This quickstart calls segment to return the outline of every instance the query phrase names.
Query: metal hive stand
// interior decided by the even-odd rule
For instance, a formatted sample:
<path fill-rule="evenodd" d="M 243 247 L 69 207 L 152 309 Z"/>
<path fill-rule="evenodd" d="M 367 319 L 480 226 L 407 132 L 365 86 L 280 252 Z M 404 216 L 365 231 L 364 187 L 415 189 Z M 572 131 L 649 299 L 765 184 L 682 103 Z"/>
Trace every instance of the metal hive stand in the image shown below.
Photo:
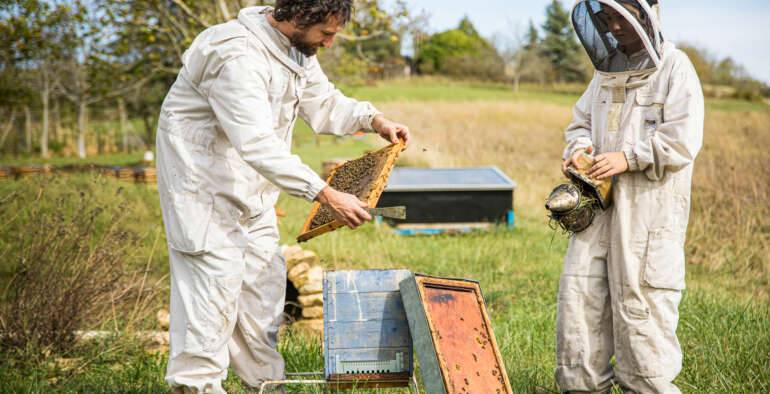
<path fill-rule="evenodd" d="M 299 372 L 297 373 L 286 373 L 287 379 L 281 380 L 266 381 L 261 384 L 258 392 L 259 394 L 268 393 L 270 389 L 275 388 L 281 385 L 294 384 L 312 386 L 314 385 L 334 387 L 340 384 L 340 382 L 323 380 L 324 372 Z M 419 385 L 416 378 L 416 375 L 412 374 L 408 388 L 410 393 L 419 394 Z M 367 380 L 367 383 L 387 383 L 387 381 L 383 381 Z M 345 390 L 338 387 L 337 390 Z"/>

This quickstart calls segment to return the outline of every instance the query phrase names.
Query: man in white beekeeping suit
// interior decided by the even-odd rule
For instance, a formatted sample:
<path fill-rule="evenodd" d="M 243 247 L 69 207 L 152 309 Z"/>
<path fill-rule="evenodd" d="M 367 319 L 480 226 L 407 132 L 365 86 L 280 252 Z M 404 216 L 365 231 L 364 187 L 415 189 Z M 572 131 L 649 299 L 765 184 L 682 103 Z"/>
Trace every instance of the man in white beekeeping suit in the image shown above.
<path fill-rule="evenodd" d="M 572 13 L 573 25 L 596 70 L 593 80 L 574 108 L 573 122 L 567 128 L 563 170 L 584 153 L 593 154 L 595 161 L 588 174 L 595 179 L 614 179 L 612 194 L 613 205 L 597 215 L 590 227 L 572 237 L 566 255 L 558 293 L 556 381 L 564 392 L 608 392 L 614 382 L 627 392 L 646 393 L 680 393 L 672 382 L 682 369 L 682 352 L 677 338 L 678 308 L 685 285 L 684 243 L 689 214 L 693 162 L 702 145 L 704 116 L 704 102 L 699 80 L 688 57 L 663 37 L 659 25 L 658 1 L 652 0 L 590 0 L 577 2 Z"/>
<path fill-rule="evenodd" d="M 255 7 L 242 10 L 236 20 L 205 29 L 183 55 L 183 66 L 162 107 L 157 134 L 158 186 L 169 248 L 171 272 L 170 320 L 170 351 L 166 380 L 174 392 L 223 393 L 222 382 L 230 365 L 248 386 L 257 387 L 264 381 L 284 378 L 284 362 L 276 349 L 277 333 L 284 304 L 287 268 L 280 254 L 274 206 L 281 189 L 293 196 L 329 205 L 336 218 L 353 228 L 371 219 L 364 202 L 352 195 L 333 190 L 290 151 L 292 131 L 298 115 L 317 133 L 347 135 L 360 130 L 374 131 L 390 142 L 409 139 L 409 128 L 384 118 L 372 105 L 343 96 L 327 79 L 314 55 L 321 46 L 329 47 L 351 16 L 351 0 L 278 0 L 275 7 Z"/>

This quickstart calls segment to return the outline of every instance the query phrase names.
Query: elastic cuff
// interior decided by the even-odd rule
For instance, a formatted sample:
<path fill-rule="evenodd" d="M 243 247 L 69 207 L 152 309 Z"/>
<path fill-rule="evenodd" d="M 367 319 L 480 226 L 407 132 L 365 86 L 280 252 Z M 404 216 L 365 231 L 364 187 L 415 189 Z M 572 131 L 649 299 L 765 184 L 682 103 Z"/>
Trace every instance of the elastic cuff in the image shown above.
<path fill-rule="evenodd" d="M 623 150 L 626 160 L 628 164 L 628 171 L 631 172 L 639 171 L 638 156 L 634 153 L 633 149 L 630 148 L 628 149 Z"/>
<path fill-rule="evenodd" d="M 563 154 L 563 160 L 566 160 L 572 157 L 576 151 L 581 149 L 586 150 L 594 144 L 590 138 L 581 137 L 568 144 Z"/>
<path fill-rule="evenodd" d="M 316 197 L 322 190 L 328 186 L 326 182 L 322 180 L 317 176 L 316 179 L 308 185 L 308 187 L 304 194 L 305 199 L 311 202 L 315 201 Z"/>
<path fill-rule="evenodd" d="M 369 105 L 371 110 L 368 114 L 363 117 L 362 122 L 362 128 L 365 132 L 372 133 L 377 132 L 373 129 L 372 125 L 374 118 L 379 115 L 383 115 L 383 113 L 379 111 L 370 104 Z"/>

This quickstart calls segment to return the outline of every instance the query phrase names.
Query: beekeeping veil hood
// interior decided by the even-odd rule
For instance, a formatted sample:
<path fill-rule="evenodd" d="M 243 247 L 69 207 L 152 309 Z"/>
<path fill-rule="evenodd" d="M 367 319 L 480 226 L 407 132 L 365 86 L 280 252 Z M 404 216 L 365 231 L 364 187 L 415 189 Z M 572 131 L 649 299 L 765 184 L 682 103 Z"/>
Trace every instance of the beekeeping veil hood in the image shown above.
<path fill-rule="evenodd" d="M 661 63 L 663 38 L 660 31 L 657 0 L 578 0 L 573 8 L 572 21 L 575 30 L 597 71 L 608 73 L 615 73 L 656 69 Z M 619 22 L 626 27 L 620 36 L 612 31 L 612 25 Z M 643 45 L 626 45 L 638 37 Z"/>

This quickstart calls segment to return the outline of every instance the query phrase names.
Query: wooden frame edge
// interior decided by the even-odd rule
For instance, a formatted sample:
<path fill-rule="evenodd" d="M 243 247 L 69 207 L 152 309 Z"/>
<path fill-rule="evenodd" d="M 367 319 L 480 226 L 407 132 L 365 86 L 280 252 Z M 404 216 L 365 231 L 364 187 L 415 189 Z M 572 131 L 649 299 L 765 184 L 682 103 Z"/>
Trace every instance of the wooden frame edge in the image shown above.
<path fill-rule="evenodd" d="M 387 181 L 394 166 L 398 156 L 405 148 L 405 143 L 402 139 L 396 144 L 391 144 L 372 153 L 375 154 L 387 150 L 391 150 L 386 158 L 385 165 L 375 181 L 366 199 L 367 204 L 371 207 L 375 207 L 386 186 Z M 302 243 L 325 233 L 330 232 L 345 226 L 342 222 L 335 220 L 311 230 L 310 227 L 312 220 L 319 211 L 321 206 L 320 202 L 314 202 L 310 212 L 297 239 L 297 243 Z M 331 171 L 327 180 L 328 185 L 331 181 L 339 168 L 350 161 L 347 161 L 336 166 Z"/>
<path fill-rule="evenodd" d="M 415 275 L 415 280 L 417 283 L 417 288 L 421 299 L 425 300 L 424 286 L 427 281 L 430 284 L 436 284 L 441 286 L 459 288 L 464 288 L 474 292 L 481 311 L 484 322 L 490 333 L 490 340 L 493 345 L 493 351 L 501 368 L 505 386 L 509 393 L 513 393 L 507 373 L 507 371 L 494 334 L 494 330 L 485 307 L 483 300 L 483 295 L 480 284 L 476 281 L 459 279 L 450 279 L 419 275 Z M 437 359 L 440 365 L 439 368 L 444 382 L 444 386 L 448 387 L 448 378 L 444 372 L 444 368 L 448 368 L 446 362 L 440 354 L 439 349 L 439 343 L 432 338 L 437 355 Z M 433 322 L 428 316 L 427 305 L 423 301 L 423 308 L 425 311 L 427 323 L 432 337 L 436 331 Z"/>

